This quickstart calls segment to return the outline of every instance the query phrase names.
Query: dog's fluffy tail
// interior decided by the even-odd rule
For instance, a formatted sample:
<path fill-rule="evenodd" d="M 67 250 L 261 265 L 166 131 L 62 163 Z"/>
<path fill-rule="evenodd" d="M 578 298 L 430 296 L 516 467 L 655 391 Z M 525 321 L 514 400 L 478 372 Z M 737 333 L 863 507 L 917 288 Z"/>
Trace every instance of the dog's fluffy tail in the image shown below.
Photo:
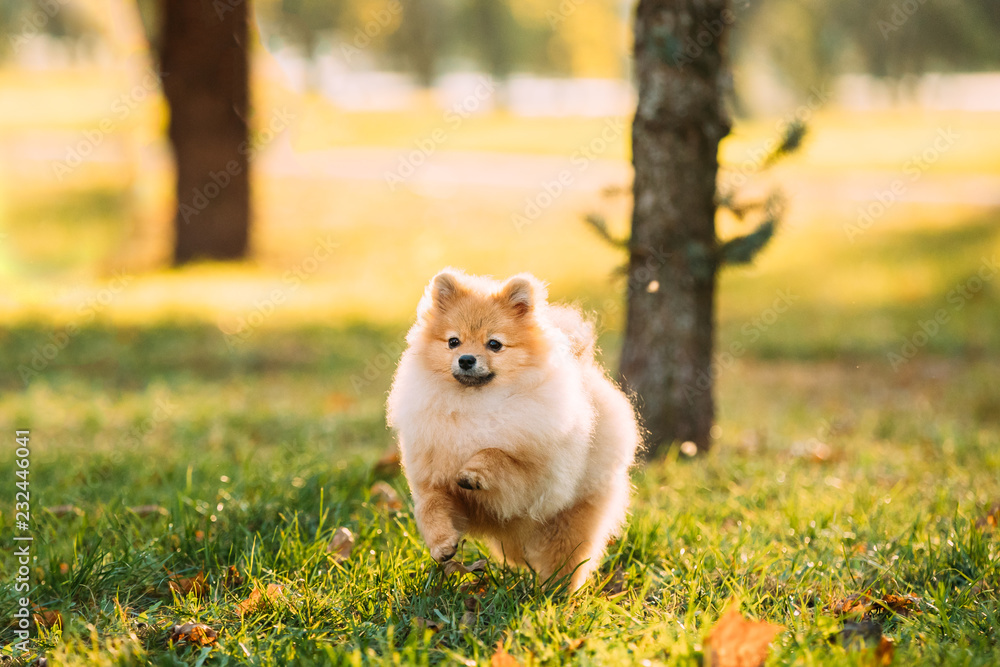
<path fill-rule="evenodd" d="M 549 305 L 548 310 L 548 315 L 551 322 L 568 337 L 573 356 L 580 359 L 593 359 L 595 352 L 596 337 L 594 324 L 590 321 L 576 308 L 560 305 Z"/>

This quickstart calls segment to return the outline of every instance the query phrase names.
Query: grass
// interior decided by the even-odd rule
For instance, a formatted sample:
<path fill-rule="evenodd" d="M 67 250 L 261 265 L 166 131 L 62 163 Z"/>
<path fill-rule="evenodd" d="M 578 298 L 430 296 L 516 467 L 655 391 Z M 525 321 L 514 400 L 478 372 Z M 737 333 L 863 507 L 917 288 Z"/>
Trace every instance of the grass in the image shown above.
<path fill-rule="evenodd" d="M 54 664 L 369 664 L 488 663 L 498 641 L 523 664 L 699 664 L 705 633 L 733 598 L 747 615 L 786 625 L 774 648 L 774 664 L 865 664 L 864 654 L 827 641 L 842 622 L 828 607 L 851 593 L 912 594 L 921 598 L 917 614 L 884 617 L 882 630 L 897 642 L 896 664 L 995 664 L 1000 657 L 997 635 L 1000 543 L 997 533 L 974 526 L 1000 494 L 1000 425 L 996 418 L 996 363 L 917 359 L 900 374 L 885 374 L 877 361 L 854 363 L 740 360 L 721 376 L 719 436 L 711 454 L 693 459 L 674 457 L 636 472 L 634 509 L 625 535 L 611 546 L 594 585 L 573 596 L 540 589 L 532 576 L 491 563 L 488 573 L 446 577 L 429 558 L 414 527 L 410 503 L 395 511 L 372 502 L 373 461 L 392 442 L 381 415 L 389 371 L 378 373 L 358 392 L 351 383 L 402 331 L 367 327 L 266 329 L 232 352 L 214 327 L 176 324 L 147 327 L 88 327 L 26 389 L 6 375 L 0 422 L 32 430 L 31 482 L 35 543 L 33 602 L 63 615 L 64 627 L 43 634 L 32 645 Z M 168 646 L 169 626 L 186 621 L 204 622 L 221 633 L 211 649 Z M 49 329 L 24 325 L 3 332 L 4 367 L 26 357 Z M 255 586 L 283 585 L 284 599 L 242 619 L 235 609 Z M 325 550 L 336 527 L 347 526 L 358 538 L 350 559 L 336 564 Z M 206 596 L 178 596 L 168 588 L 169 573 L 191 577 L 202 571 L 208 582 Z M 0 608 L 14 609 L 11 567 L 4 560 Z M 224 584 L 229 566 L 236 566 L 247 581 L 234 587 Z M 478 544 L 467 541 L 461 554 L 466 563 L 483 555 Z M 471 625 L 460 624 L 470 597 L 479 608 Z M 165 513 L 140 516 L 128 508 L 153 504 Z M 622 579 L 621 592 L 601 591 L 616 572 Z M 441 625 L 436 634 L 416 627 L 418 617 Z M 406 499 L 405 480 L 390 475 L 388 482 Z M 11 535 L 11 514 L 4 513 L 2 530 Z M 830 451 L 815 455 L 817 440 Z"/>

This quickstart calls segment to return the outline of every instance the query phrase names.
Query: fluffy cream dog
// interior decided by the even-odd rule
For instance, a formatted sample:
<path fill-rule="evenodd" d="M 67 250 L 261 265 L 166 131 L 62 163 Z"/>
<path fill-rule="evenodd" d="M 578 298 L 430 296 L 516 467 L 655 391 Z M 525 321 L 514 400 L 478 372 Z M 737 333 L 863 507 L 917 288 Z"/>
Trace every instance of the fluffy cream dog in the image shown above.
<path fill-rule="evenodd" d="M 594 329 L 575 308 L 547 304 L 545 287 L 530 274 L 515 275 L 504 283 L 447 269 L 434 277 L 418 307 L 417 320 L 407 335 L 408 346 L 399 364 L 388 401 L 388 422 L 398 433 L 404 469 L 413 494 L 416 522 L 433 558 L 440 562 L 452 558 L 464 533 L 485 538 L 497 558 L 535 569 L 543 580 L 571 575 L 570 586 L 576 590 L 597 566 L 607 544 L 624 522 L 630 491 L 629 471 L 640 439 L 633 406 L 594 359 Z"/>

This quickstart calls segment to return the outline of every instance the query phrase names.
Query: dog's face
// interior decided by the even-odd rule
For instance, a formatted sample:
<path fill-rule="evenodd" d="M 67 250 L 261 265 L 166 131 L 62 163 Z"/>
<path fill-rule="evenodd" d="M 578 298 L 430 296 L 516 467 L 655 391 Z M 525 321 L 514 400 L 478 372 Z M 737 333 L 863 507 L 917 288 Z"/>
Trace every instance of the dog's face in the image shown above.
<path fill-rule="evenodd" d="M 413 343 L 425 366 L 445 381 L 468 388 L 515 383 L 519 374 L 538 365 L 545 356 L 545 342 L 534 316 L 535 309 L 545 297 L 544 287 L 530 276 L 515 276 L 502 285 L 473 280 L 458 273 L 442 272 L 430 284 L 420 309 L 421 335 Z"/>

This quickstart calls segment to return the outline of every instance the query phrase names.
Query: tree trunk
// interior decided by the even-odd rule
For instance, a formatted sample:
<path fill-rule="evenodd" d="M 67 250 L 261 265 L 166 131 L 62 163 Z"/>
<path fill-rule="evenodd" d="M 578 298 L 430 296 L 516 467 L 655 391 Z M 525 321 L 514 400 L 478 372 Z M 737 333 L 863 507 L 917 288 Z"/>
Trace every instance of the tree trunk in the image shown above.
<path fill-rule="evenodd" d="M 198 259 L 229 260 L 243 258 L 247 252 L 250 214 L 248 101 L 249 95 L 248 33 L 249 1 L 227 2 L 208 0 L 161 0 L 160 7 L 163 24 L 160 40 L 160 65 L 163 72 L 163 88 L 170 110 L 169 138 L 175 155 L 177 172 L 174 263 L 178 265 Z"/>
<path fill-rule="evenodd" d="M 723 56 L 726 34 L 734 18 L 726 0 L 639 0 L 635 24 L 635 62 L 639 96 L 633 127 L 634 201 L 628 281 L 628 309 L 620 372 L 625 386 L 639 396 L 641 417 L 649 434 L 647 457 L 654 458 L 675 442 L 693 441 L 701 449 L 708 449 L 714 414 L 712 366 L 715 276 L 715 206 L 718 143 L 730 131 L 722 93 L 730 83 Z"/>

